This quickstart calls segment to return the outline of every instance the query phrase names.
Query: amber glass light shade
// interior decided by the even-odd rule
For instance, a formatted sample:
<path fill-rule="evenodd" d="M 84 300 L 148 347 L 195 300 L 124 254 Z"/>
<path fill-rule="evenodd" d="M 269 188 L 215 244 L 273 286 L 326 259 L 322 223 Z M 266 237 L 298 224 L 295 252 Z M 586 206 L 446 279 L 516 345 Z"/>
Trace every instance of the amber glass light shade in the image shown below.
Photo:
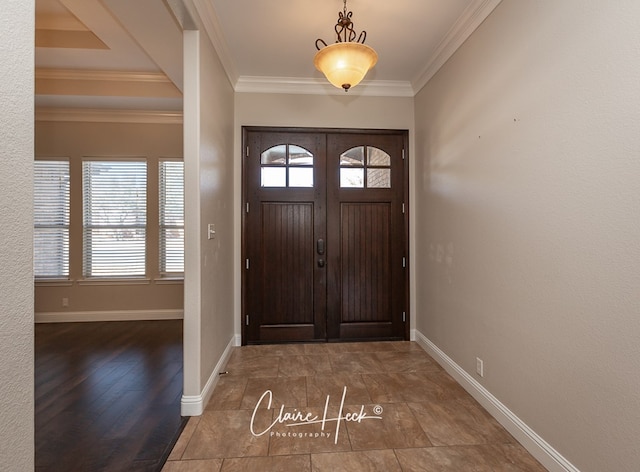
<path fill-rule="evenodd" d="M 316 54 L 314 60 L 314 64 L 317 69 L 323 73 L 331 84 L 338 88 L 342 88 L 346 90 L 358 84 L 365 76 L 368 71 L 376 64 L 378 57 L 374 49 L 366 45 L 356 42 L 338 42 L 322 48 Z"/>

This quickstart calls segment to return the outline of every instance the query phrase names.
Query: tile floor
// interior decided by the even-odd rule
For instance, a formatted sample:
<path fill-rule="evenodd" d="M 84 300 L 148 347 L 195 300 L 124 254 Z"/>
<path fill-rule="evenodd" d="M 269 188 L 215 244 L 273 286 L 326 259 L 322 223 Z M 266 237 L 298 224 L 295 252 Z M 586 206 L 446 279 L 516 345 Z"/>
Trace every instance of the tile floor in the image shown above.
<path fill-rule="evenodd" d="M 204 414 L 200 417 L 191 417 L 162 472 L 229 472 L 236 471 L 285 472 L 434 471 L 541 472 L 546 470 L 418 345 L 410 342 L 370 342 L 366 343 L 267 345 L 235 348 L 226 367 L 228 373 L 220 378 Z"/>

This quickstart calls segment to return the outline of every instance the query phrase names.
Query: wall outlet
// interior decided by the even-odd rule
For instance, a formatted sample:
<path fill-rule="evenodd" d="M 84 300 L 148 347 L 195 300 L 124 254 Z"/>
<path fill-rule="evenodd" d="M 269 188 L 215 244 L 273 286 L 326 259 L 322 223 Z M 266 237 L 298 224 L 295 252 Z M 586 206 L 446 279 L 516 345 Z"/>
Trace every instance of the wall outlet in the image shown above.
<path fill-rule="evenodd" d="M 66 298 L 62 298 L 62 307 L 69 307 L 69 299 L 65 297 Z"/>
<path fill-rule="evenodd" d="M 480 377 L 484 377 L 484 365 L 483 360 L 477 357 L 476 360 L 476 372 Z"/>

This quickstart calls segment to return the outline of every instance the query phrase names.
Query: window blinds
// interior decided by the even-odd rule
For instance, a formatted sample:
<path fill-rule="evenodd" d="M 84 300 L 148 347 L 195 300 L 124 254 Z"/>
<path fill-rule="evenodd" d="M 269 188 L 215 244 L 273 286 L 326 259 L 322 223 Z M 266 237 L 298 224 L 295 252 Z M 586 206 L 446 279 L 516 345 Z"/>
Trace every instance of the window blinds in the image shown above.
<path fill-rule="evenodd" d="M 84 224 L 83 269 L 85 277 L 124 277 L 145 275 L 146 229 L 146 201 L 147 181 L 146 162 L 129 160 L 84 160 L 83 165 L 83 208 Z"/>
<path fill-rule="evenodd" d="M 175 274 L 184 272 L 184 167 L 182 161 L 164 160 L 159 163 L 159 185 L 160 193 L 159 197 L 160 267 L 160 274 Z"/>
<path fill-rule="evenodd" d="M 35 160 L 34 165 L 34 273 L 36 278 L 67 278 L 69 274 L 69 217 L 70 201 L 69 162 L 65 160 Z"/>

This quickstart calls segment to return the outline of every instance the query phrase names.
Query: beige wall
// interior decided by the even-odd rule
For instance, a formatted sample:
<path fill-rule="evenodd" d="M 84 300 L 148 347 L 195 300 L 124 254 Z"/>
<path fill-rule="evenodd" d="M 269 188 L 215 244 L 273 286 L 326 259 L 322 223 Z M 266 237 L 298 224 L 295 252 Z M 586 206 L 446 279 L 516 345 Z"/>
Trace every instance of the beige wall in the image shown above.
<path fill-rule="evenodd" d="M 235 93 L 235 106 L 236 128 L 243 126 L 317 127 L 333 128 L 412 129 L 414 124 L 413 98 L 358 96 L 356 88 L 354 91 L 337 95 L 268 94 L 264 93 Z"/>
<path fill-rule="evenodd" d="M 469 373 L 530 427 L 583 472 L 635 471 L 640 463 L 640 374 L 640 217 L 640 56 L 640 3 L 634 0 L 610 3 L 597 0 L 505 0 L 416 97 L 416 237 L 417 329 Z M 485 360 L 485 378 L 475 375 L 475 356 Z"/>
<path fill-rule="evenodd" d="M 234 268 L 237 263 L 232 252 L 235 242 L 233 196 L 234 192 L 233 169 L 233 90 L 215 51 L 205 32 L 199 24 L 201 31 L 185 31 L 184 41 L 185 73 L 184 103 L 185 131 L 186 238 L 185 311 L 185 380 L 183 402 L 183 414 L 199 414 L 207 400 L 217 376 L 216 369 L 234 340 L 233 318 Z M 215 224 L 216 234 L 215 239 L 207 239 L 207 224 Z"/>
<path fill-rule="evenodd" d="M 36 122 L 35 139 L 35 157 L 49 157 L 70 158 L 71 184 L 70 283 L 57 283 L 37 282 L 35 297 L 36 320 L 75 319 L 89 320 L 98 316 L 95 312 L 130 311 L 133 319 L 137 316 L 134 312 L 159 312 L 164 309 L 179 313 L 183 306 L 183 282 L 168 282 L 160 279 L 158 257 L 158 189 L 157 180 L 158 159 L 164 157 L 181 158 L 183 154 L 182 124 L 106 123 L 76 122 Z M 147 158 L 148 192 L 147 281 L 141 284 L 102 283 L 98 284 L 82 280 L 82 157 L 103 157 L 130 156 Z M 62 298 L 68 298 L 69 307 L 62 307 Z"/>
<path fill-rule="evenodd" d="M 2 63 L 0 74 L 0 159 L 4 167 L 0 175 L 0 240 L 0 263 L 2 270 L 0 281 L 0 410 L 0 469 L 8 471 L 31 471 L 34 467 L 33 336 L 33 299 L 32 214 L 33 162 L 34 78 L 34 0 L 14 0 L 3 3 L 0 13 L 0 39 Z"/>
<path fill-rule="evenodd" d="M 236 233 L 241 235 L 242 177 L 242 126 L 307 127 L 330 128 L 393 129 L 409 130 L 409 158 L 410 174 L 413 173 L 414 161 L 413 157 L 414 141 L 414 115 L 413 98 L 359 96 L 356 89 L 348 93 L 326 96 L 322 95 L 239 93 L 235 93 L 235 152 L 234 173 L 235 191 L 234 200 Z M 239 337 L 241 330 L 241 302 L 241 266 L 236 264 L 235 283 L 236 290 L 235 297 L 236 304 L 235 331 Z M 236 261 L 241 261 L 241 242 L 238 236 L 234 249 Z M 414 239 L 410 234 L 410 248 L 414 247 Z M 410 200 L 413 201 L 413 189 L 410 184 Z"/>

